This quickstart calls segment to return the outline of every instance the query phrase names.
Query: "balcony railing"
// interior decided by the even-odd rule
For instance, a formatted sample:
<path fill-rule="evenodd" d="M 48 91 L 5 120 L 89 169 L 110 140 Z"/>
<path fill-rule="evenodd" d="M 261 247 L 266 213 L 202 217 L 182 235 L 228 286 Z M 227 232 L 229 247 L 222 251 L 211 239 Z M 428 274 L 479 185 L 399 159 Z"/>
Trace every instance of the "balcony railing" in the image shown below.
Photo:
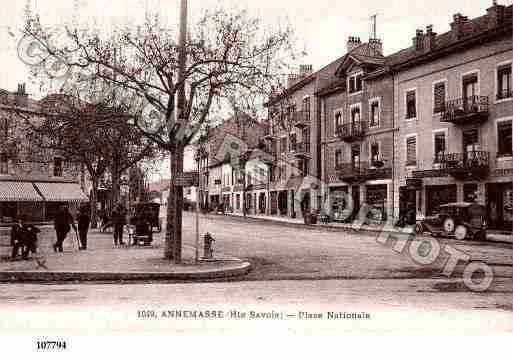
<path fill-rule="evenodd" d="M 306 127 L 310 125 L 310 112 L 304 111 L 296 111 L 293 115 L 293 123 L 295 127 L 301 128 Z"/>
<path fill-rule="evenodd" d="M 479 177 L 488 173 L 489 167 L 489 152 L 483 151 L 467 151 L 469 152 L 440 154 L 438 157 L 441 169 L 446 170 L 450 175 L 458 176 Z"/>
<path fill-rule="evenodd" d="M 299 157 L 308 157 L 310 154 L 310 143 L 308 142 L 301 142 L 296 144 L 296 151 L 295 155 Z"/>
<path fill-rule="evenodd" d="M 349 142 L 361 139 L 365 135 L 366 127 L 366 122 L 362 121 L 347 123 L 337 126 L 336 130 L 336 134 L 341 140 Z"/>
<path fill-rule="evenodd" d="M 509 89 L 507 90 L 499 90 L 496 96 L 497 101 L 498 100 L 501 100 L 511 98 L 513 97 L 513 90 Z"/>
<path fill-rule="evenodd" d="M 359 180 L 361 176 L 361 170 L 360 163 L 343 163 L 341 164 L 336 164 L 335 169 L 336 172 L 339 179 L 345 182 L 355 182 Z"/>
<path fill-rule="evenodd" d="M 483 121 L 488 118 L 489 106 L 488 96 L 473 96 L 449 101 L 441 106 L 441 121 L 459 124 L 463 124 L 478 121 Z"/>

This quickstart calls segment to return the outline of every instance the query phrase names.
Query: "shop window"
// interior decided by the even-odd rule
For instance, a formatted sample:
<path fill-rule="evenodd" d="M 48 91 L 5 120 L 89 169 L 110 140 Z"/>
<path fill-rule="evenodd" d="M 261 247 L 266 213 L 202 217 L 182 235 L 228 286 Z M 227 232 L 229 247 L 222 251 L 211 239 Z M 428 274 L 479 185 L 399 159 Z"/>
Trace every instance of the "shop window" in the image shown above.
<path fill-rule="evenodd" d="M 416 150 L 416 137 L 408 137 L 406 141 L 406 165 L 409 166 L 415 166 L 416 164 L 416 155 L 417 157 Z"/>
<path fill-rule="evenodd" d="M 379 125 L 380 111 L 379 104 L 380 106 L 379 100 L 374 100 L 371 102 L 370 109 L 370 127 L 378 127 Z"/>
<path fill-rule="evenodd" d="M 413 119 L 417 117 L 416 98 L 416 90 L 411 90 L 406 92 L 406 119 Z"/>
<path fill-rule="evenodd" d="M 435 156 L 434 163 L 439 163 L 443 161 L 444 155 L 446 151 L 446 136 L 445 132 L 436 132 L 434 136 L 434 152 Z"/>
<path fill-rule="evenodd" d="M 446 92 L 446 86 L 445 82 L 441 82 L 436 84 L 435 83 L 433 90 L 433 101 L 434 105 L 433 112 L 435 114 L 439 113 L 443 111 L 445 106 Z"/>
<path fill-rule="evenodd" d="M 502 121 L 497 124 L 497 134 L 498 151 L 497 156 L 513 156 L 512 129 L 512 121 Z"/>
<path fill-rule="evenodd" d="M 512 64 L 502 65 L 502 66 L 498 67 L 497 72 L 497 99 L 499 100 L 513 97 L 512 96 L 512 89 L 511 85 L 512 69 Z"/>

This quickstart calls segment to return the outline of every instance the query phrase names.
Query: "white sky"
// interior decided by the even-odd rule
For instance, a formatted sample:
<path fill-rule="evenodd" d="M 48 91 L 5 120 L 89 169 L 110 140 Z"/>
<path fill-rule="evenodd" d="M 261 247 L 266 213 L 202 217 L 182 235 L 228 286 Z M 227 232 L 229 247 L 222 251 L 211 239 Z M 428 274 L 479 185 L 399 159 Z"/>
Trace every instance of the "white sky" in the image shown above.
<path fill-rule="evenodd" d="M 317 0 L 313 1 L 291 0 L 189 0 L 189 16 L 193 19 L 203 9 L 221 5 L 228 7 L 234 6 L 247 9 L 252 13 L 261 16 L 270 27 L 286 20 L 294 26 L 299 43 L 305 47 L 308 55 L 300 62 L 313 65 L 315 71 L 344 54 L 347 36 L 360 36 L 363 42 L 369 37 L 370 27 L 370 15 L 378 13 L 377 35 L 383 40 L 385 55 L 409 46 L 417 28 L 423 28 L 432 23 L 436 32 L 441 33 L 448 30 L 453 14 L 459 12 L 471 18 L 483 15 L 493 0 L 433 0 L 429 1 L 391 0 L 386 1 L 378 0 L 343 1 Z M 95 24 L 103 29 L 113 25 L 133 24 L 141 21 L 146 7 L 159 9 L 163 20 L 169 27 L 176 26 L 179 4 L 179 0 L 78 0 L 80 10 L 78 17 L 80 23 Z M 18 82 L 27 82 L 27 71 L 24 64 L 17 58 L 16 49 L 17 41 L 8 34 L 9 27 L 14 31 L 22 27 L 26 0 L 3 0 L 0 9 L 0 62 L 2 66 L 0 73 L 0 88 L 15 90 Z M 41 15 L 43 24 L 61 24 L 72 20 L 74 0 L 30 0 Z M 511 5 L 513 0 L 499 0 L 500 4 Z M 28 84 L 27 91 L 34 93 L 38 91 Z M 186 167 L 191 167 L 190 156 L 187 156 Z"/>

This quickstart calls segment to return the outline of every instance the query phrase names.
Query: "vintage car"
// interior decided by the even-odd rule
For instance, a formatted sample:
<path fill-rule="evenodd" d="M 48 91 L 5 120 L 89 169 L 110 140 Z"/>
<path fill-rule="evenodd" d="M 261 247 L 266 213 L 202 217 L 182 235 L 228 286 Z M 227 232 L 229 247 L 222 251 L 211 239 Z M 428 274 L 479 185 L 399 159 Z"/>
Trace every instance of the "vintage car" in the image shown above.
<path fill-rule="evenodd" d="M 432 216 L 417 219 L 416 226 L 416 232 L 421 233 L 425 231 L 429 232 L 434 236 L 442 236 L 453 237 L 459 240 L 469 239 L 482 240 L 486 240 L 486 208 L 480 204 L 468 202 L 456 202 L 440 205 L 437 214 Z"/>
<path fill-rule="evenodd" d="M 160 210 L 160 204 L 152 202 L 141 202 L 135 204 L 134 213 L 134 218 L 138 218 L 142 217 L 146 219 L 150 224 L 152 228 L 156 228 L 159 233 L 162 225 L 159 214 Z"/>

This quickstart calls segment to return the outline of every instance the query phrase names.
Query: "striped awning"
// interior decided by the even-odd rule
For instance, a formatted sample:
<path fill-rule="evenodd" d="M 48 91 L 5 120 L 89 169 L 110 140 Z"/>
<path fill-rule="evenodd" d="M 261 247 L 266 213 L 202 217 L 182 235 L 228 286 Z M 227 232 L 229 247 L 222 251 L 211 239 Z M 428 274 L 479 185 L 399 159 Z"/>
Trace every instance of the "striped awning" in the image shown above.
<path fill-rule="evenodd" d="M 87 202 L 88 200 L 87 196 L 83 192 L 78 183 L 66 183 L 44 182 L 35 182 L 34 184 L 47 202 Z"/>
<path fill-rule="evenodd" d="M 44 200 L 38 193 L 31 182 L 7 181 L 0 181 L 0 201 L 11 202 L 33 202 L 35 201 L 40 202 Z"/>

